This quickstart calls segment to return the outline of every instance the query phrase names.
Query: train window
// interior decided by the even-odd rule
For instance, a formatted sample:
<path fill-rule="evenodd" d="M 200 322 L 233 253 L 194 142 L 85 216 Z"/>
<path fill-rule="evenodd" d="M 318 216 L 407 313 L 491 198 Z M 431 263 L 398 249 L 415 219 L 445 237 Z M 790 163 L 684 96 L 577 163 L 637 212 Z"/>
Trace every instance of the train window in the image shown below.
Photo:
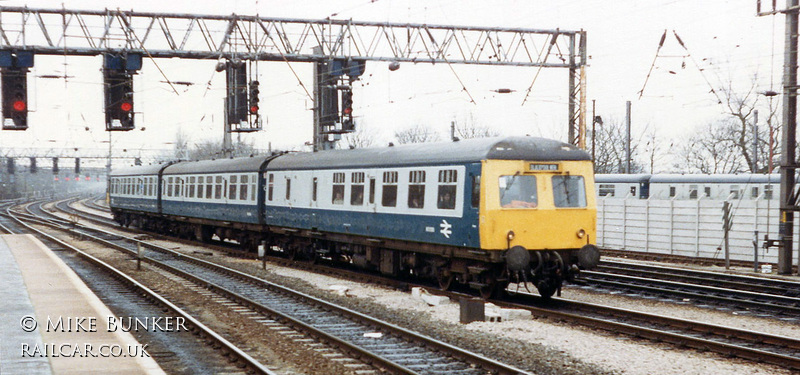
<path fill-rule="evenodd" d="M 194 178 L 193 176 L 188 178 L 188 184 L 189 182 L 187 196 L 189 198 L 194 198 L 195 196 L 195 176 Z"/>
<path fill-rule="evenodd" d="M 425 189 L 425 185 L 426 175 L 425 171 L 410 171 L 409 174 L 408 199 L 408 208 L 420 209 L 424 207 Z"/>
<path fill-rule="evenodd" d="M 197 194 L 197 198 L 203 198 L 204 196 L 204 185 L 203 183 L 204 179 L 202 176 L 197 178 L 197 184 L 196 188 Z"/>
<path fill-rule="evenodd" d="M 398 172 L 384 172 L 383 175 L 382 200 L 382 206 L 387 207 L 395 207 L 397 199 L 397 192 Z"/>
<path fill-rule="evenodd" d="M 438 193 L 437 208 L 442 209 L 455 209 L 456 193 L 456 185 L 439 185 L 438 189 Z"/>
<path fill-rule="evenodd" d="M 772 185 L 764 185 L 764 199 L 773 199 L 773 192 Z"/>
<path fill-rule="evenodd" d="M 669 189 L 669 197 L 675 197 L 676 195 L 676 187 L 672 186 L 670 186 Z"/>
<path fill-rule="evenodd" d="M 730 191 L 729 195 L 730 199 L 739 199 L 740 197 L 740 190 L 738 185 L 732 185 L 731 184 L 729 192 Z"/>
<path fill-rule="evenodd" d="M 211 199 L 213 194 L 213 177 L 207 175 L 206 180 L 206 184 L 205 188 L 206 190 L 206 194 L 205 196 L 207 199 Z"/>
<path fill-rule="evenodd" d="M 598 187 L 598 196 L 604 197 L 605 196 L 614 197 L 615 195 L 615 185 L 611 184 L 599 184 Z"/>
<path fill-rule="evenodd" d="M 286 177 L 286 187 L 285 200 L 289 201 L 291 196 L 291 181 L 290 177 Z"/>
<path fill-rule="evenodd" d="M 472 175 L 471 202 L 471 206 L 478 209 L 480 201 L 480 187 L 481 175 Z"/>
<path fill-rule="evenodd" d="M 751 190 L 751 198 L 753 198 L 754 199 L 759 197 L 759 188 L 757 187 L 752 187 Z"/>
<path fill-rule="evenodd" d="M 247 200 L 248 196 L 248 176 L 243 174 L 240 178 L 239 195 L 239 199 L 242 200 Z"/>
<path fill-rule="evenodd" d="M 238 176 L 233 175 L 229 177 L 228 194 L 228 199 L 231 200 L 236 200 L 237 198 L 238 186 Z"/>
<path fill-rule="evenodd" d="M 359 185 L 351 185 L 351 197 L 350 204 L 354 206 L 358 206 L 363 205 L 364 191 L 364 185 L 363 184 Z"/>
<path fill-rule="evenodd" d="M 174 178 L 173 177 L 169 177 L 167 180 L 167 194 L 165 194 L 169 197 L 172 197 L 173 195 Z"/>
<path fill-rule="evenodd" d="M 345 187 L 344 185 L 345 181 L 345 174 L 342 172 L 333 173 L 332 198 L 332 203 L 338 205 L 343 205 L 344 201 L 344 197 Z"/>
<path fill-rule="evenodd" d="M 274 174 L 269 174 L 268 179 L 268 200 L 271 201 L 273 200 L 274 184 Z"/>
<path fill-rule="evenodd" d="M 222 176 L 216 176 L 215 180 L 214 195 L 214 199 L 220 199 L 222 198 L 223 188 L 223 183 L 222 185 L 223 180 Z"/>
<path fill-rule="evenodd" d="M 504 175 L 499 177 L 498 185 L 499 187 L 499 194 L 501 207 L 506 208 L 535 208 L 538 204 L 536 176 L 508 175 Z"/>
<path fill-rule="evenodd" d="M 256 198 L 256 185 L 258 177 L 257 176 L 252 176 L 250 186 L 250 200 L 255 202 Z"/>
<path fill-rule="evenodd" d="M 690 185 L 689 188 L 689 198 L 692 199 L 698 199 L 698 186 L 696 185 Z"/>
<path fill-rule="evenodd" d="M 318 182 L 318 178 L 316 177 L 315 176 L 312 180 L 312 201 L 317 201 L 317 196 Z"/>
<path fill-rule="evenodd" d="M 711 195 L 711 187 L 709 186 L 705 186 L 704 189 L 704 196 L 706 197 L 710 197 Z"/>
<path fill-rule="evenodd" d="M 584 180 L 583 176 L 565 176 L 553 176 L 552 180 L 553 184 L 554 202 L 556 207 L 587 207 Z"/>
<path fill-rule="evenodd" d="M 437 203 L 437 208 L 442 209 L 454 209 L 456 200 L 456 192 L 457 170 L 443 170 L 439 172 L 439 181 Z"/>
<path fill-rule="evenodd" d="M 355 172 L 351 174 L 351 195 L 350 204 L 354 206 L 358 206 L 363 205 L 364 189 L 364 183 L 365 177 L 363 172 Z"/>
<path fill-rule="evenodd" d="M 375 199 L 375 189 L 376 183 L 375 178 L 370 178 L 369 187 L 369 204 L 374 204 Z"/>

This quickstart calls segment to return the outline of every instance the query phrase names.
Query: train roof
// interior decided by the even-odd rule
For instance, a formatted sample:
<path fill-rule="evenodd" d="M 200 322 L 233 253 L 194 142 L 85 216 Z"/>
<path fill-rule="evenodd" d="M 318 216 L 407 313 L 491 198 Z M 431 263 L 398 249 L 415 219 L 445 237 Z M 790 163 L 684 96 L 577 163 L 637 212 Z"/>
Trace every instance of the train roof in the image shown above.
<path fill-rule="evenodd" d="M 473 139 L 441 143 L 420 143 L 378 148 L 367 148 L 347 150 L 332 150 L 313 153 L 299 153 L 287 154 L 276 158 L 269 163 L 268 170 L 308 169 L 329 169 L 355 167 L 376 167 L 457 164 L 477 162 L 488 159 L 542 161 L 581 160 L 591 160 L 588 153 L 572 145 L 555 140 L 533 137 L 496 137 Z"/>
<path fill-rule="evenodd" d="M 151 175 L 157 175 L 158 173 L 166 164 L 153 164 L 155 165 L 132 166 L 112 169 L 111 176 L 128 176 Z"/>
<path fill-rule="evenodd" d="M 780 175 L 778 174 L 691 174 L 655 174 L 650 179 L 650 183 L 740 183 L 744 184 L 753 183 L 780 183 Z"/>
<path fill-rule="evenodd" d="M 274 155 L 254 155 L 256 156 L 222 159 L 191 161 L 183 161 L 171 165 L 164 170 L 164 175 L 204 173 L 227 172 L 233 173 L 254 172 L 259 172 L 262 165 L 267 161 L 275 157 Z"/>
<path fill-rule="evenodd" d="M 645 183 L 649 181 L 652 175 L 648 174 L 595 174 L 595 183 Z"/>

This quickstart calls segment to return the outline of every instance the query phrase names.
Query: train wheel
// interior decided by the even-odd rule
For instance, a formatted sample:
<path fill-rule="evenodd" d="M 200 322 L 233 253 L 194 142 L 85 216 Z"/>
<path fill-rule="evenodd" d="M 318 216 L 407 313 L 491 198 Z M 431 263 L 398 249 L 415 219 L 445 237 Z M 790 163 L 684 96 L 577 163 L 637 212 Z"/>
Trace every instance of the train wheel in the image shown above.
<path fill-rule="evenodd" d="M 500 298 L 505 288 L 504 289 L 503 283 L 498 282 L 493 276 L 487 276 L 483 278 L 483 283 L 484 285 L 477 289 L 482 299 Z"/>
<path fill-rule="evenodd" d="M 304 260 L 311 264 L 315 264 L 318 262 L 319 258 L 316 250 L 314 246 L 313 245 L 309 245 L 304 248 L 304 252 L 303 256 Z"/>
<path fill-rule="evenodd" d="M 287 258 L 294 261 L 298 260 L 300 258 L 299 253 L 299 252 L 296 246 L 289 244 L 284 244 L 283 247 L 285 251 Z"/>
<path fill-rule="evenodd" d="M 449 273 L 448 271 L 446 275 L 444 271 L 440 271 L 437 275 L 437 282 L 438 280 L 440 290 L 445 291 L 449 290 L 455 278 L 455 274 Z"/>

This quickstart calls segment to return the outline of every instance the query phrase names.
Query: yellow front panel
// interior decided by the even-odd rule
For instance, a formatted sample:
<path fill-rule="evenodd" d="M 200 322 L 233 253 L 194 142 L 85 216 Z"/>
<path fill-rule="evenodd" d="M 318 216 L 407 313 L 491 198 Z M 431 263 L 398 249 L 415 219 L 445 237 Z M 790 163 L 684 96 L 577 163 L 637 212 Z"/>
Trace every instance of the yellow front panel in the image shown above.
<path fill-rule="evenodd" d="M 558 164 L 558 170 L 531 170 L 532 161 L 486 160 L 482 162 L 480 217 L 480 228 L 481 248 L 486 249 L 506 249 L 512 246 L 520 245 L 530 250 L 547 249 L 577 249 L 588 243 L 596 243 L 596 207 L 594 191 L 593 170 L 591 161 L 572 161 L 550 162 L 546 164 Z M 501 208 L 499 176 L 515 176 L 536 176 L 536 208 Z M 586 207 L 578 208 L 556 208 L 554 201 L 552 177 L 560 175 L 583 176 L 586 199 Z M 509 244 L 507 237 L 509 231 L 514 231 L 514 238 Z M 580 239 L 576 234 L 581 228 L 587 235 Z"/>

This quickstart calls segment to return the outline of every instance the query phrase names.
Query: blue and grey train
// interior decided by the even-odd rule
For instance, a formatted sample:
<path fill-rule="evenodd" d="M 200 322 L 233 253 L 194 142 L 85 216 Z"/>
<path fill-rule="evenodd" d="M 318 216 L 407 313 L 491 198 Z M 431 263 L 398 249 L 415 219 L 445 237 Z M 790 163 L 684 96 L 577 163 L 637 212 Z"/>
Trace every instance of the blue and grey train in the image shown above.
<path fill-rule="evenodd" d="M 109 182 L 110 205 L 115 219 L 122 225 L 131 225 L 150 231 L 203 240 L 233 240 L 249 251 L 257 251 L 261 244 L 270 251 L 279 251 L 297 259 L 343 262 L 395 276 L 413 276 L 438 280 L 443 290 L 458 282 L 478 289 L 484 297 L 503 291 L 510 282 L 533 282 L 542 296 L 550 296 L 581 269 L 593 269 L 599 260 L 596 239 L 596 211 L 591 158 L 585 151 L 558 141 L 529 137 L 507 137 L 468 140 L 436 144 L 417 144 L 377 148 L 296 153 L 219 160 L 185 161 L 114 171 Z"/>

